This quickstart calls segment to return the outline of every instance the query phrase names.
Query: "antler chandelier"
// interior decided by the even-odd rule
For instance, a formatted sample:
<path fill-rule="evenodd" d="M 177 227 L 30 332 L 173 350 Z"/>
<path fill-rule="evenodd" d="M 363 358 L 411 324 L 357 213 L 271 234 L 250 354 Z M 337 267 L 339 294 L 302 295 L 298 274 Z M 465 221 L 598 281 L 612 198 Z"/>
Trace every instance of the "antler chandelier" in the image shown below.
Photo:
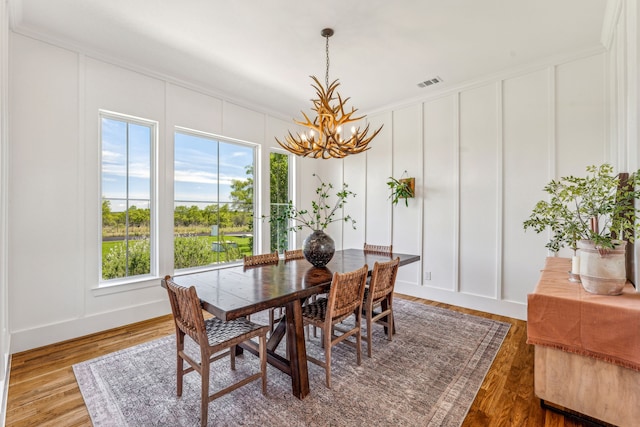
<path fill-rule="evenodd" d="M 361 153 L 369 148 L 368 144 L 381 130 L 382 126 L 367 138 L 369 124 L 361 132 L 359 127 L 351 126 L 351 136 L 345 136 L 345 125 L 362 119 L 366 116 L 352 117 L 357 110 L 352 107 L 350 112 L 345 112 L 345 104 L 350 98 L 343 99 L 336 90 L 339 85 L 337 78 L 329 85 L 329 39 L 334 33 L 333 29 L 327 28 L 321 31 L 321 35 L 326 38 L 326 63 L 325 84 L 324 88 L 316 76 L 310 76 L 314 82 L 311 86 L 316 90 L 317 99 L 312 99 L 313 106 L 312 110 L 318 115 L 312 120 L 302 111 L 305 121 L 294 120 L 295 123 L 309 128 L 308 132 L 296 133 L 295 138 L 290 130 L 283 143 L 277 137 L 276 140 L 279 145 L 292 153 L 300 156 L 326 159 L 331 158 L 342 158 L 348 155 Z"/>

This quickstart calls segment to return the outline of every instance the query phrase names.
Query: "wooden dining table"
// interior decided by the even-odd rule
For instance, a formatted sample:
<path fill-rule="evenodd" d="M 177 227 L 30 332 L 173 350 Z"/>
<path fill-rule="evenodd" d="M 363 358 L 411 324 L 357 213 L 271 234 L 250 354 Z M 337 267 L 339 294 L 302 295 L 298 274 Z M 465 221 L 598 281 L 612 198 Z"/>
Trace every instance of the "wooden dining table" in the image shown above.
<path fill-rule="evenodd" d="M 305 342 L 302 314 L 302 305 L 311 295 L 327 292 L 334 272 L 342 273 L 355 270 L 367 263 L 370 273 L 376 261 L 383 262 L 400 257 L 400 266 L 419 261 L 420 257 L 416 255 L 398 253 L 388 254 L 365 252 L 361 249 L 338 250 L 326 267 L 319 268 L 312 266 L 306 259 L 284 260 L 272 264 L 246 268 L 241 265 L 174 276 L 171 280 L 176 284 L 187 287 L 194 286 L 205 310 L 223 320 L 230 320 L 249 315 L 275 307 L 285 307 L 285 314 L 267 341 L 267 359 L 269 363 L 291 377 L 292 394 L 302 400 L 309 394 L 309 383 Z M 284 356 L 276 352 L 278 346 L 286 336 L 286 351 Z M 243 345 L 244 349 L 256 353 L 258 345 L 248 342 Z"/>

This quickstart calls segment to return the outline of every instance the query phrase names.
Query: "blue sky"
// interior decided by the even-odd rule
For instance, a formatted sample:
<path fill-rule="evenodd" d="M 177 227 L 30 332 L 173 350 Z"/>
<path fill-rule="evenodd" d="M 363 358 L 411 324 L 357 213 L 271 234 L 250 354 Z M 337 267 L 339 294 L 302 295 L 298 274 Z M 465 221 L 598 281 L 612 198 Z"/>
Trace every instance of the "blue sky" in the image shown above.
<path fill-rule="evenodd" d="M 175 132 L 175 178 L 174 197 L 178 204 L 205 206 L 217 200 L 219 195 L 222 202 L 229 200 L 231 180 L 243 180 L 247 178 L 245 166 L 253 164 L 254 149 L 250 147 L 186 133 Z M 109 199 L 126 198 L 127 185 L 126 176 L 126 153 L 127 122 L 103 117 L 102 122 L 102 197 Z M 150 168 L 152 127 L 129 123 L 129 197 L 138 208 L 147 208 L 150 194 Z M 111 211 L 120 211 L 125 208 L 124 204 L 117 201 L 111 201 Z"/>

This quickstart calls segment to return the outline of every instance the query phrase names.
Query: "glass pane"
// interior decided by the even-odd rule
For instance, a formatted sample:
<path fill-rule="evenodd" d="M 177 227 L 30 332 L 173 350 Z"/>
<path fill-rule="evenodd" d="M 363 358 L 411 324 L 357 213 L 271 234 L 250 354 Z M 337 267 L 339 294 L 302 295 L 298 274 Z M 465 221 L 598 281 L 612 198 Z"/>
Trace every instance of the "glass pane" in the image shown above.
<path fill-rule="evenodd" d="M 176 269 L 181 269 L 235 261 L 241 259 L 243 255 L 252 253 L 253 237 L 253 167 L 254 149 L 242 145 L 218 141 L 214 139 L 176 132 L 175 139 L 174 263 Z"/>
<path fill-rule="evenodd" d="M 151 190 L 151 182 L 150 178 L 151 172 L 151 127 L 134 124 L 129 124 L 128 170 L 129 188 L 129 198 L 133 198 L 150 200 Z"/>
<path fill-rule="evenodd" d="M 127 186 L 126 176 L 127 166 L 127 123 L 122 121 L 106 118 L 102 118 L 102 150 L 101 154 L 102 158 L 102 194 L 103 198 L 126 200 L 127 194 L 126 190 Z M 126 210 L 126 204 L 119 206 L 120 211 Z M 115 210 L 118 207 L 112 206 Z"/>
<path fill-rule="evenodd" d="M 273 218 L 280 215 L 285 212 L 290 200 L 289 189 L 289 155 L 277 153 L 270 153 L 270 216 Z M 289 237 L 288 224 L 280 223 L 273 221 L 270 225 L 271 250 L 280 252 L 289 249 Z"/>
<path fill-rule="evenodd" d="M 175 200 L 187 204 L 191 202 L 211 203 L 218 200 L 218 142 L 209 138 L 176 132 L 174 143 L 174 180 Z"/>

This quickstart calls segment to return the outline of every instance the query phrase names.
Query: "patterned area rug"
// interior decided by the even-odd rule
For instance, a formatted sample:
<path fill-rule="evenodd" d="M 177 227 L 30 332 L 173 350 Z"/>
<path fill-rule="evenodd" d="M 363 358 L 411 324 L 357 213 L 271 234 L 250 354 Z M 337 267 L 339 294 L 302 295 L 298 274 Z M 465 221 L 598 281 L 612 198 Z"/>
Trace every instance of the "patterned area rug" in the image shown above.
<path fill-rule="evenodd" d="M 364 341 L 362 365 L 357 367 L 355 348 L 341 343 L 333 348 L 332 367 L 332 389 L 325 388 L 324 369 L 308 363 L 311 393 L 305 400 L 297 400 L 290 392 L 290 378 L 275 368 L 268 366 L 268 396 L 261 395 L 260 381 L 255 381 L 209 404 L 209 426 L 354 426 L 370 425 L 383 426 L 459 426 L 463 421 L 487 372 L 509 329 L 509 324 L 399 299 L 394 299 L 397 333 L 389 343 L 380 326 L 374 328 L 373 358 L 368 358 Z M 199 426 L 200 379 L 197 373 L 187 374 L 182 398 L 176 396 L 174 335 L 159 339 L 72 366 L 94 426 Z M 234 375 L 245 375 L 258 369 L 257 357 L 247 353 L 237 359 L 235 372 L 230 370 L 227 357 L 218 361 L 212 376 L 212 389 L 227 385 Z M 320 357 L 319 339 L 311 337 L 307 342 L 307 352 Z"/>

